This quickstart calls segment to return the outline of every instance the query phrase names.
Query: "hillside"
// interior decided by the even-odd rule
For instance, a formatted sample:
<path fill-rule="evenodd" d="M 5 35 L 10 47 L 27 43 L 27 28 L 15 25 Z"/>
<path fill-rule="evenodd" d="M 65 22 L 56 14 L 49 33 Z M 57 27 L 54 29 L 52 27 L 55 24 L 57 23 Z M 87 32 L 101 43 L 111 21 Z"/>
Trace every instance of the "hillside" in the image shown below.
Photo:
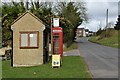
<path fill-rule="evenodd" d="M 103 31 L 100 35 L 96 36 L 92 36 L 89 40 L 89 41 L 93 42 L 107 46 L 118 48 L 120 48 L 119 44 L 118 46 L 119 43 L 117 42 L 120 42 L 120 39 L 118 40 L 119 35 L 117 34 L 120 33 L 120 29 L 119 31 L 113 29 L 111 30 L 107 30 L 107 37 L 106 35 L 106 31 Z"/>

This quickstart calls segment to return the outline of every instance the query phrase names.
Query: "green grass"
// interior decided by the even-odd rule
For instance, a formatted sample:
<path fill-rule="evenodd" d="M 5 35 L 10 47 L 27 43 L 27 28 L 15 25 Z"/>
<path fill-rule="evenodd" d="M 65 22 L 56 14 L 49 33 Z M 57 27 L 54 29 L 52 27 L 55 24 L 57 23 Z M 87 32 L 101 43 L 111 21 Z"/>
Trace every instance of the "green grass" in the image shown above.
<path fill-rule="evenodd" d="M 2 73 L 3 71 L 2 77 L 5 78 L 91 78 L 91 76 L 83 59 L 81 58 L 79 57 L 81 56 L 65 56 L 67 57 L 63 57 L 63 60 L 62 67 L 58 68 L 51 68 L 51 63 L 44 64 L 39 66 L 31 67 L 20 67 L 14 68 L 10 66 L 11 61 L 10 60 L 8 61 L 3 61 L 2 64 L 2 68 L 3 66 L 2 71 L 3 69 Z"/>
<path fill-rule="evenodd" d="M 64 51 L 68 51 L 71 50 L 79 48 L 77 47 L 77 43 L 73 42 L 68 48 L 66 47 L 65 46 Z"/>
<path fill-rule="evenodd" d="M 118 45 L 118 33 L 119 32 L 115 31 L 112 36 L 105 38 L 105 37 L 101 39 L 99 39 L 97 38 L 101 37 L 101 35 L 97 36 L 94 36 L 89 39 L 89 41 L 93 42 L 107 46 L 114 47 L 114 48 L 118 48 L 119 47 L 120 48 Z"/>

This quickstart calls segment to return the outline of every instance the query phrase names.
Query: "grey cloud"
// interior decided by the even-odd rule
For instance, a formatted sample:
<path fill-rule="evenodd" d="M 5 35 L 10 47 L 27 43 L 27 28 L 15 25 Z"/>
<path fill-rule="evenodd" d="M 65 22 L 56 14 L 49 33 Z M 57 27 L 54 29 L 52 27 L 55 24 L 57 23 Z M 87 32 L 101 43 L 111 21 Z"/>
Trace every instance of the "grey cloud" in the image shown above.
<path fill-rule="evenodd" d="M 115 23 L 116 21 L 116 19 L 118 15 L 118 2 L 87 2 L 87 6 L 90 19 L 91 17 L 90 23 L 85 25 L 86 27 L 87 25 L 89 29 L 95 31 L 96 31 L 96 27 L 100 26 L 99 25 L 98 22 L 101 21 L 102 23 L 102 27 L 105 27 L 106 23 L 106 11 L 108 8 L 109 12 L 109 21 Z"/>
<path fill-rule="evenodd" d="M 91 15 L 95 17 L 104 17 L 106 14 L 107 7 L 109 10 L 109 14 L 111 17 L 117 15 L 118 9 L 117 3 L 118 4 L 117 2 L 111 2 L 107 3 L 101 2 L 90 2 L 92 3 L 88 3 L 88 11 L 90 14 Z M 110 4 L 109 5 L 109 3 L 110 3 Z M 89 4 L 90 4 L 90 5 L 89 6 Z M 92 4 L 92 5 L 91 6 L 91 4 Z"/>

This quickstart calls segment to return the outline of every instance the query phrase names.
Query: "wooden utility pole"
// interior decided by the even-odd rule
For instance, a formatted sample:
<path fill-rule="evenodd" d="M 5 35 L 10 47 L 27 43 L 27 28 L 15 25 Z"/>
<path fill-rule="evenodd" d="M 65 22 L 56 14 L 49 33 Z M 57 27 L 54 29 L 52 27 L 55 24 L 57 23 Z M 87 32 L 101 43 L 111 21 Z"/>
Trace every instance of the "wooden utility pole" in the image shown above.
<path fill-rule="evenodd" d="M 106 17 L 106 36 L 107 38 L 107 34 L 108 22 L 108 10 L 107 8 Z"/>
<path fill-rule="evenodd" d="M 53 53 L 53 38 L 52 34 L 53 22 L 53 16 L 51 16 L 51 56 Z"/>
<path fill-rule="evenodd" d="M 2 27 L 1 24 L 2 26 L 1 20 L 0 18 L 0 49 L 2 46 Z"/>
<path fill-rule="evenodd" d="M 26 10 L 29 10 L 29 4 L 28 0 L 26 2 Z"/>

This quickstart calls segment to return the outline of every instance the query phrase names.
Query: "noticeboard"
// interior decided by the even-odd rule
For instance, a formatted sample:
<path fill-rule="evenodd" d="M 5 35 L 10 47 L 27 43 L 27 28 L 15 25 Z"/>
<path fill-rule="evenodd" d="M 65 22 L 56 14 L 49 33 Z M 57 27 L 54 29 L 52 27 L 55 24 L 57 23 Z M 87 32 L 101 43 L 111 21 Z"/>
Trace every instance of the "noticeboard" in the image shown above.
<path fill-rule="evenodd" d="M 52 67 L 60 67 L 60 54 L 55 54 L 53 55 L 52 56 Z"/>

